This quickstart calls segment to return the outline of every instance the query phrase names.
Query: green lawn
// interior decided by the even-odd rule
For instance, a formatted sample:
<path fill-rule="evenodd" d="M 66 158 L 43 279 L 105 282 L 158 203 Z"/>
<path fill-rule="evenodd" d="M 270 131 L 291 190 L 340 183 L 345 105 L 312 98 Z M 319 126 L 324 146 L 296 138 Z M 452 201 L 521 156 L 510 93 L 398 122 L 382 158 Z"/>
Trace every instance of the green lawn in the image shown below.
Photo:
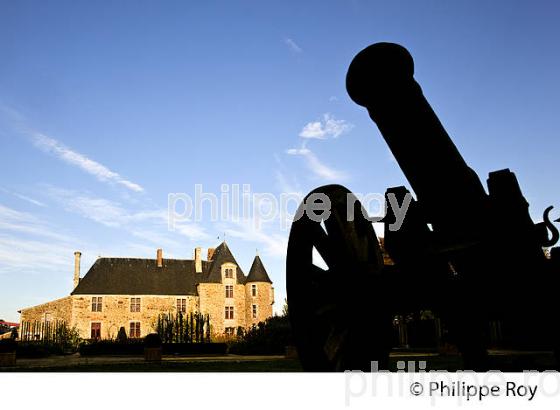
<path fill-rule="evenodd" d="M 49 358 L 28 360 L 22 359 L 15 368 L 1 368 L 0 371 L 19 372 L 301 372 L 302 368 L 298 360 L 286 359 L 280 356 L 268 356 L 257 357 L 253 356 L 195 357 L 165 357 L 163 361 L 159 363 L 144 362 L 142 357 L 94 357 L 87 359 L 76 357 L 53 356 Z M 499 369 L 507 372 L 529 370 L 536 370 L 541 371 L 555 369 L 555 360 L 552 352 L 536 352 L 496 351 L 489 354 L 490 369 Z M 462 363 L 459 356 L 442 356 L 435 353 L 421 352 L 392 352 L 388 366 L 391 371 L 396 371 L 398 362 L 414 362 L 416 372 L 420 370 L 418 361 L 426 362 L 424 370 L 439 370 L 456 371 L 462 369 Z"/>
<path fill-rule="evenodd" d="M 302 371 L 300 364 L 297 360 L 289 360 L 283 359 L 281 360 L 243 361 L 203 362 L 183 362 L 163 361 L 160 363 L 148 363 L 144 362 L 128 363 L 83 364 L 69 366 L 37 367 L 27 368 L 23 367 L 7 368 L 3 368 L 2 371 L 23 372 L 298 372 Z"/>

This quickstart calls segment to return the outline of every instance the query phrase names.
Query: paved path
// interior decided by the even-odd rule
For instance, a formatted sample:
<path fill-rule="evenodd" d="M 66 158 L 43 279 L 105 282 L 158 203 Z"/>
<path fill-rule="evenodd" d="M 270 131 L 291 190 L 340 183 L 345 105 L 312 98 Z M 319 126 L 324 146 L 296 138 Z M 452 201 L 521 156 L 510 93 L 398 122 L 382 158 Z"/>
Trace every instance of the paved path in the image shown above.
<path fill-rule="evenodd" d="M 133 363 L 144 363 L 144 356 L 105 356 L 83 357 L 76 353 L 76 354 L 64 356 L 51 356 L 44 358 L 25 358 L 17 359 L 16 366 L 24 368 L 59 367 L 86 365 L 122 364 Z M 284 359 L 284 356 L 251 356 L 229 355 L 203 356 L 181 356 L 165 355 L 162 360 L 165 362 L 182 363 L 203 362 L 241 362 L 262 361 L 279 360 Z"/>

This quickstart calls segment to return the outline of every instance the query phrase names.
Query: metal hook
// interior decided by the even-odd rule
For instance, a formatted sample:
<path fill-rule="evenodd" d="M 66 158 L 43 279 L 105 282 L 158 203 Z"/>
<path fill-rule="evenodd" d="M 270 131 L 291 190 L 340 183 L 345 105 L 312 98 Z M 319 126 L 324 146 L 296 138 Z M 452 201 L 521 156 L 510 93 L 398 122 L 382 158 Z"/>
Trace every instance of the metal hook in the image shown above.
<path fill-rule="evenodd" d="M 560 239 L 560 235 L 558 230 L 551 221 L 549 217 L 549 213 L 553 208 L 553 206 L 548 206 L 550 207 L 546 208 L 543 214 L 543 220 L 546 227 L 551 233 L 551 238 L 546 240 L 546 242 L 542 245 L 545 247 L 553 246 Z M 560 218 L 554 221 L 555 222 L 560 222 Z"/>

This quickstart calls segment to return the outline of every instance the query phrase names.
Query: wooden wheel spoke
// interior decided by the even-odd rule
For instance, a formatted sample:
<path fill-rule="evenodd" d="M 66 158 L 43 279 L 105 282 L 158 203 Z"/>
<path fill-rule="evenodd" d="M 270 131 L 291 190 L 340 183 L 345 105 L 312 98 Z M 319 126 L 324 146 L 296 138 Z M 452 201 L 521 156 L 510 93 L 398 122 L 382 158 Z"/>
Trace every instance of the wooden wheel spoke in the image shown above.
<path fill-rule="evenodd" d="M 318 319 L 325 319 L 330 320 L 336 315 L 339 308 L 338 304 L 332 303 L 328 303 L 330 304 L 323 305 L 316 308 L 315 313 L 316 314 Z"/>
<path fill-rule="evenodd" d="M 327 357 L 331 362 L 335 362 L 340 353 L 344 348 L 346 338 L 348 333 L 348 329 L 340 329 L 336 326 L 332 326 L 330 331 L 324 343 L 323 349 Z"/>
<path fill-rule="evenodd" d="M 329 269 L 330 270 L 324 270 L 319 267 L 315 265 L 311 265 L 309 268 L 308 274 L 312 282 L 317 283 L 323 283 L 326 281 L 334 279 L 333 271 Z"/>
<path fill-rule="evenodd" d="M 313 245 L 319 253 L 329 268 L 333 269 L 339 266 L 339 259 L 336 251 L 332 245 L 332 240 L 318 223 L 313 223 L 309 233 L 312 239 L 311 241 Z"/>

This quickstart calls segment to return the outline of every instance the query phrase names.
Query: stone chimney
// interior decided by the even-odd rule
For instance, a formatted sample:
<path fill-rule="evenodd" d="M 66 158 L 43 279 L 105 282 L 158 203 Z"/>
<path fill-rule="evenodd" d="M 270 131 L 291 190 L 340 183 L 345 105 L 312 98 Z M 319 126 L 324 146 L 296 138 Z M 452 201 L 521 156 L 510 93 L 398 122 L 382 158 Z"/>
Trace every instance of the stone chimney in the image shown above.
<path fill-rule="evenodd" d="M 163 266 L 163 252 L 161 248 L 157 249 L 157 266 L 158 268 L 162 268 Z"/>
<path fill-rule="evenodd" d="M 78 285 L 80 280 L 80 269 L 81 253 L 80 251 L 76 251 L 75 253 L 74 251 L 74 271 L 73 282 L 73 286 L 74 290 Z"/>
<path fill-rule="evenodd" d="M 196 247 L 195 250 L 195 269 L 196 273 L 202 273 L 202 261 L 201 256 L 202 250 L 200 247 Z"/>
<path fill-rule="evenodd" d="M 215 248 L 208 248 L 207 253 L 207 261 L 211 261 L 213 257 L 215 250 Z"/>

